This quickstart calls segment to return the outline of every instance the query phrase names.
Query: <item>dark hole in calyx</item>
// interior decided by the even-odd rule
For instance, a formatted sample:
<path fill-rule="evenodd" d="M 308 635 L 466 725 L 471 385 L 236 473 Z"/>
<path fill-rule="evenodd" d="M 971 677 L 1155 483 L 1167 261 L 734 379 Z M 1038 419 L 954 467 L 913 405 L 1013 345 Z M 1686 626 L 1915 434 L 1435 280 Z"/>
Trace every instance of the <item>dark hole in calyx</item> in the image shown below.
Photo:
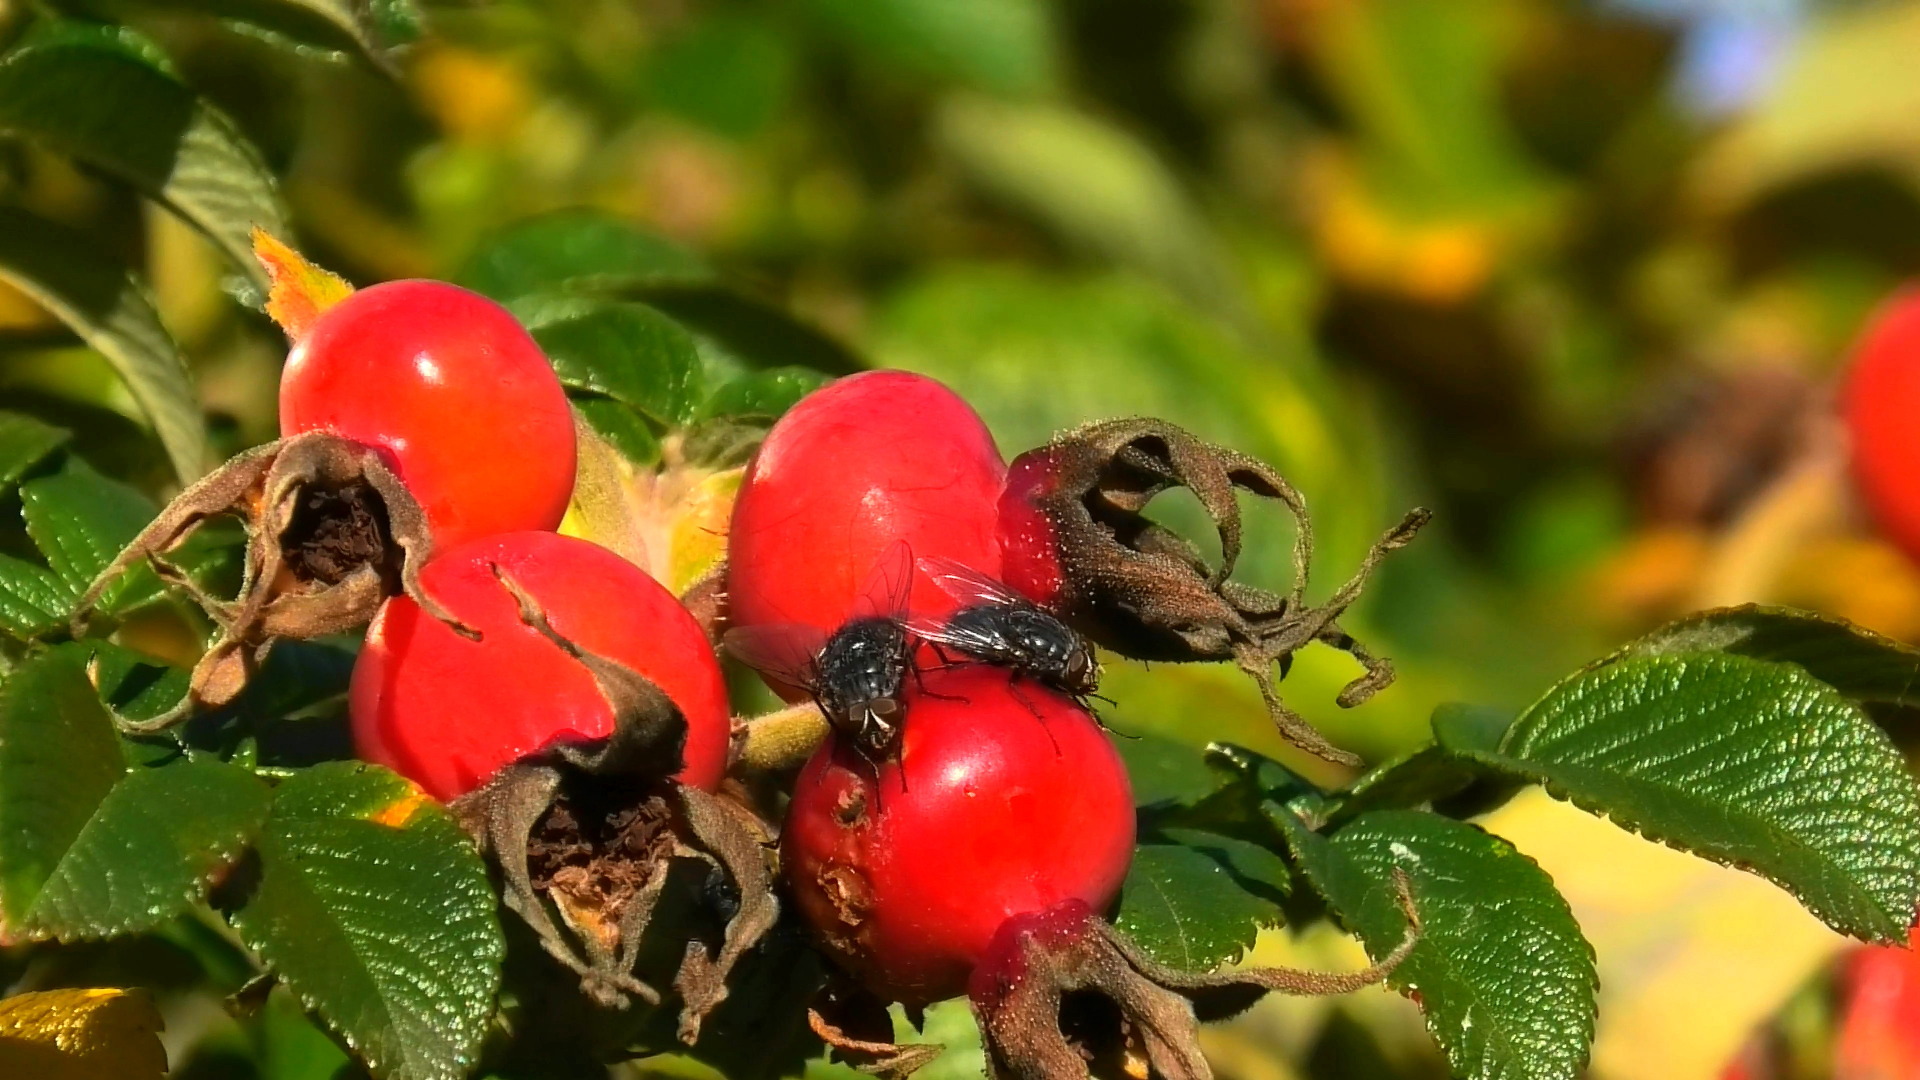
<path fill-rule="evenodd" d="M 386 577 L 397 575 L 397 546 L 392 542 L 386 506 L 378 493 L 367 482 L 355 481 L 339 487 L 306 486 L 300 493 L 299 501 L 281 539 L 286 565 L 298 578 L 327 585 L 338 584 L 362 566 L 373 565 Z"/>
<path fill-rule="evenodd" d="M 1067 994 L 1062 998 L 1059 1018 L 1060 1030 L 1088 1065 L 1089 1073 L 1096 1078 L 1122 1080 L 1134 1074 L 1128 1067 L 1132 1040 L 1131 1026 L 1124 1012 L 1111 998 L 1096 990 L 1078 990 Z"/>
<path fill-rule="evenodd" d="M 528 837 L 528 866 L 530 883 L 538 890 L 560 889 L 617 919 L 619 912 L 646 885 L 672 847 L 670 809 L 659 795 L 640 795 L 627 786 L 622 791 L 578 779 L 565 787 Z"/>

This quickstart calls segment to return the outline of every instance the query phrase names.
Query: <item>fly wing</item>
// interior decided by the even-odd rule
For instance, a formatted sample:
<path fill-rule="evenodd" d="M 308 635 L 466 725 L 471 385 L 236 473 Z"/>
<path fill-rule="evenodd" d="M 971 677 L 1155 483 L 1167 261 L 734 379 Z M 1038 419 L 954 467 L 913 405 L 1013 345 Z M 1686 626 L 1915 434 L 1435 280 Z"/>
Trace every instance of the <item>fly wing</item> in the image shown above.
<path fill-rule="evenodd" d="M 956 560 L 935 555 L 918 559 L 919 570 L 962 606 L 975 606 L 983 604 L 995 604 L 1032 607 L 1033 603 L 1002 583 Z"/>
<path fill-rule="evenodd" d="M 816 626 L 797 624 L 773 624 L 734 628 L 726 632 L 722 640 L 725 650 L 746 665 L 782 683 L 799 688 L 810 687 L 815 680 L 818 656 L 828 636 Z"/>
<path fill-rule="evenodd" d="M 852 618 L 887 618 L 902 621 L 908 611 L 914 564 L 909 545 L 903 540 L 896 540 L 878 557 L 853 607 Z"/>
<path fill-rule="evenodd" d="M 948 619 L 916 618 L 906 624 L 910 633 L 923 640 L 947 646 L 976 659 L 996 659 L 1007 653 L 1004 637 L 970 620 L 956 624 Z"/>

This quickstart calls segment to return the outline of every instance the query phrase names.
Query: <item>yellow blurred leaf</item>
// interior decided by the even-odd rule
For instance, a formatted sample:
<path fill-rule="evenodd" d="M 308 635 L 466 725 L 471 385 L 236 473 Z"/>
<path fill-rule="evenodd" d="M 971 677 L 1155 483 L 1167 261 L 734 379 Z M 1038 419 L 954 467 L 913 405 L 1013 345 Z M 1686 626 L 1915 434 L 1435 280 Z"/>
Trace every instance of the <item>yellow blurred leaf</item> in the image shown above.
<path fill-rule="evenodd" d="M 1786 893 L 1756 877 L 1642 840 L 1601 819 L 1531 788 L 1479 822 L 1538 861 L 1566 897 L 1597 955 L 1601 986 L 1598 1032 L 1591 1065 L 1594 1080 L 1700 1080 L 1718 1076 L 1755 1026 L 1775 1013 L 1801 984 L 1848 945 L 1847 940 L 1823 926 Z"/>
<path fill-rule="evenodd" d="M 579 453 L 575 490 L 560 532 L 597 543 L 636 564 L 678 596 L 715 567 L 724 556 L 727 528 L 743 469 L 715 469 L 687 463 L 677 435 L 662 441 L 662 461 L 657 469 L 636 466 L 584 423 L 577 424 Z"/>
<path fill-rule="evenodd" d="M 259 228 L 252 230 L 254 255 L 267 273 L 270 284 L 266 308 L 268 314 L 283 330 L 292 343 L 303 338 L 320 314 L 352 293 L 354 288 L 342 278 L 312 263 L 287 244 Z"/>
<path fill-rule="evenodd" d="M 167 1069 L 166 1055 L 157 1035 L 163 1024 L 149 996 L 142 990 L 98 989 L 71 989 L 20 994 L 0 1001 L 0 1076 L 30 1080 L 161 1080 Z"/>
<path fill-rule="evenodd" d="M 1793 55 L 1766 97 L 1699 162 L 1692 178 L 1697 197 L 1710 208 L 1729 212 L 1777 187 L 1817 174 L 1859 165 L 1883 164 L 1902 170 L 1910 177 L 1920 178 L 1920 81 L 1912 77 L 1913 58 L 1920 53 L 1920 5 L 1877 4 L 1827 12 L 1799 35 Z"/>

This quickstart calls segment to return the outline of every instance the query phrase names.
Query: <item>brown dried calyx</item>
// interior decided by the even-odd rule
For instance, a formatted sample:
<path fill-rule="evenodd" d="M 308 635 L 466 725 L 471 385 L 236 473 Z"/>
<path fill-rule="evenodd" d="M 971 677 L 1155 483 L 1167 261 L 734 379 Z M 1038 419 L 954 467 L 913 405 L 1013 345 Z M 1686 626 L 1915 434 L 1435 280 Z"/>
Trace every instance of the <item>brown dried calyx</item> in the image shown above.
<path fill-rule="evenodd" d="M 234 700 L 278 638 L 306 639 L 344 631 L 369 621 L 384 598 L 404 591 L 430 613 L 469 637 L 479 637 L 422 592 L 417 574 L 432 550 L 431 534 L 417 501 L 372 448 L 325 432 L 308 432 L 245 451 L 177 496 L 94 580 L 75 609 L 72 630 L 77 638 L 109 585 L 136 564 L 146 560 L 164 581 L 190 594 L 216 624 L 218 635 L 193 670 L 187 696 L 178 707 L 148 721 L 120 721 L 130 733 L 153 732 L 179 721 L 195 708 L 218 708 Z M 233 600 L 208 593 L 167 556 L 200 524 L 225 514 L 240 517 L 249 532 L 241 588 Z"/>
<path fill-rule="evenodd" d="M 808 1019 L 812 1031 L 826 1043 L 833 1060 L 848 1064 L 860 1071 L 887 1080 L 902 1080 L 937 1058 L 946 1048 L 940 1044 L 901 1044 L 893 1042 L 893 1026 L 885 1002 L 843 974 L 835 973 L 809 1004 Z M 917 1028 L 921 1021 L 921 1014 L 917 1010 L 909 1014 Z"/>
<path fill-rule="evenodd" d="M 673 982 L 682 1002 L 678 1035 L 688 1045 L 696 1041 L 703 1021 L 727 996 L 727 979 L 736 963 L 762 939 L 778 918 L 764 828 L 745 808 L 670 779 L 682 768 L 687 723 L 670 698 L 649 680 L 619 662 L 588 652 L 555 631 L 537 602 L 497 565 L 493 572 L 518 603 L 522 621 L 588 668 L 614 712 L 613 735 L 586 743 L 558 743 L 500 770 L 484 786 L 454 802 L 453 810 L 504 879 L 504 903 L 533 929 L 546 952 L 579 977 L 583 993 L 607 1008 L 625 1008 L 635 999 L 657 1005 L 662 993 L 635 974 L 643 938 L 662 896 L 673 859 L 692 859 L 725 876 L 735 895 L 717 915 L 724 926 L 717 950 L 699 938 L 688 942 Z"/>
<path fill-rule="evenodd" d="M 1045 522 L 1063 578 L 1052 606 L 1096 642 L 1127 657 L 1165 661 L 1235 661 L 1256 683 L 1278 729 L 1290 742 L 1330 761 L 1357 766 L 1361 759 L 1331 744 L 1278 698 L 1274 666 L 1283 679 L 1294 653 L 1315 640 L 1351 654 L 1365 669 L 1336 699 L 1343 708 L 1362 703 L 1394 679 L 1389 660 L 1373 655 L 1338 624 L 1384 555 L 1407 544 L 1432 515 L 1425 509 L 1413 510 L 1371 547 L 1353 577 L 1319 606 L 1305 602 L 1314 537 L 1303 495 L 1273 468 L 1245 454 L 1205 442 L 1176 425 L 1149 417 L 1100 421 L 1066 433 L 1013 462 L 1009 491 L 1020 491 Z M 1296 522 L 1292 587 L 1285 597 L 1230 580 L 1243 544 L 1238 492 L 1279 501 Z M 1193 543 L 1146 517 L 1143 510 L 1157 496 L 1176 487 L 1191 491 L 1216 526 L 1222 554 L 1218 567 L 1209 566 Z"/>
<path fill-rule="evenodd" d="M 969 997 L 985 1043 L 989 1074 L 995 1080 L 1069 1080 L 1078 1076 L 1106 1080 L 1210 1080 L 1212 1074 L 1197 1042 L 1198 1024 L 1236 1015 L 1270 991 L 1300 995 L 1342 994 L 1385 980 L 1418 942 L 1419 928 L 1405 876 L 1396 870 L 1394 881 L 1409 926 L 1401 943 L 1377 964 L 1348 974 L 1287 969 L 1242 969 L 1209 974 L 1185 973 L 1156 963 L 1079 901 L 1069 901 L 1041 913 L 1013 918 L 999 931 L 972 979 Z"/>

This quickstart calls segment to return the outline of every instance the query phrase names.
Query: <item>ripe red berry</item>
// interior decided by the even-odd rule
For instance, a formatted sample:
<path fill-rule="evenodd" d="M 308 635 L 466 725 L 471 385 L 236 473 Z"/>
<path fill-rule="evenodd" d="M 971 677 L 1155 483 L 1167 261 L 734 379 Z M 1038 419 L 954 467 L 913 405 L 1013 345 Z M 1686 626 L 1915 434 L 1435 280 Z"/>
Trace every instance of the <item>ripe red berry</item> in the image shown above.
<path fill-rule="evenodd" d="M 571 494 L 575 465 L 575 430 L 564 390 L 539 347 L 509 312 L 489 299 L 445 282 L 417 280 L 385 283 L 357 291 L 324 312 L 290 351 L 280 386 L 280 423 L 283 436 L 322 429 L 379 449 L 422 506 L 438 544 L 447 545 L 494 533 L 558 527 Z"/>
<path fill-rule="evenodd" d="M 625 664 L 661 687 L 689 724 L 681 782 L 711 791 L 725 770 L 730 724 L 723 680 L 712 650 L 695 620 L 666 589 L 628 561 L 590 542 L 539 531 L 489 536 L 439 552 L 421 571 L 424 591 L 483 637 L 479 642 L 463 637 L 403 595 L 390 598 L 373 622 L 351 678 L 350 709 L 356 748 L 362 758 L 393 768 L 444 801 L 473 789 L 501 767 L 556 740 L 590 740 L 612 732 L 613 711 L 585 666 L 521 620 L 517 602 L 492 571 L 496 564 L 540 604 L 554 630 L 583 649 Z"/>
<path fill-rule="evenodd" d="M 992 438 L 977 414 L 950 390 L 934 380 L 901 371 L 877 371 L 844 378 L 802 400 L 773 427 L 747 471 L 730 522 L 728 578 L 731 622 L 740 627 L 803 622 L 830 634 L 847 620 L 879 560 L 897 541 L 905 541 L 914 557 L 943 555 L 992 577 L 1000 571 L 995 508 L 1006 470 Z M 956 602 L 923 575 L 917 575 L 909 595 L 912 614 L 935 616 L 952 612 Z"/>
<path fill-rule="evenodd" d="M 1035 502 L 1035 497 L 1052 491 L 1058 468 L 1051 445 L 1022 454 L 1011 464 L 1003 493 L 997 508 L 1002 552 L 1002 581 L 1043 608 L 1057 607 L 1065 581 L 1060 559 L 1056 527 Z"/>
<path fill-rule="evenodd" d="M 1857 346 L 1843 396 L 1843 414 L 1851 436 L 1854 473 L 1865 502 L 1887 537 L 1916 559 L 1920 559 L 1920 424 L 1914 419 L 1920 415 L 1920 290 L 1910 290 L 1892 299 L 1874 316 Z"/>
<path fill-rule="evenodd" d="M 1128 777 L 1116 751 L 1088 713 L 1070 700 L 994 666 L 973 666 L 926 673 L 924 693 L 909 686 L 905 724 L 897 759 L 872 764 L 835 735 L 807 763 L 796 783 L 782 838 L 782 865 L 800 909 L 844 965 L 884 998 L 917 1004 L 964 993 L 970 973 L 1005 920 L 1075 899 L 1098 911 L 1111 903 L 1129 867 L 1136 823 Z"/>

